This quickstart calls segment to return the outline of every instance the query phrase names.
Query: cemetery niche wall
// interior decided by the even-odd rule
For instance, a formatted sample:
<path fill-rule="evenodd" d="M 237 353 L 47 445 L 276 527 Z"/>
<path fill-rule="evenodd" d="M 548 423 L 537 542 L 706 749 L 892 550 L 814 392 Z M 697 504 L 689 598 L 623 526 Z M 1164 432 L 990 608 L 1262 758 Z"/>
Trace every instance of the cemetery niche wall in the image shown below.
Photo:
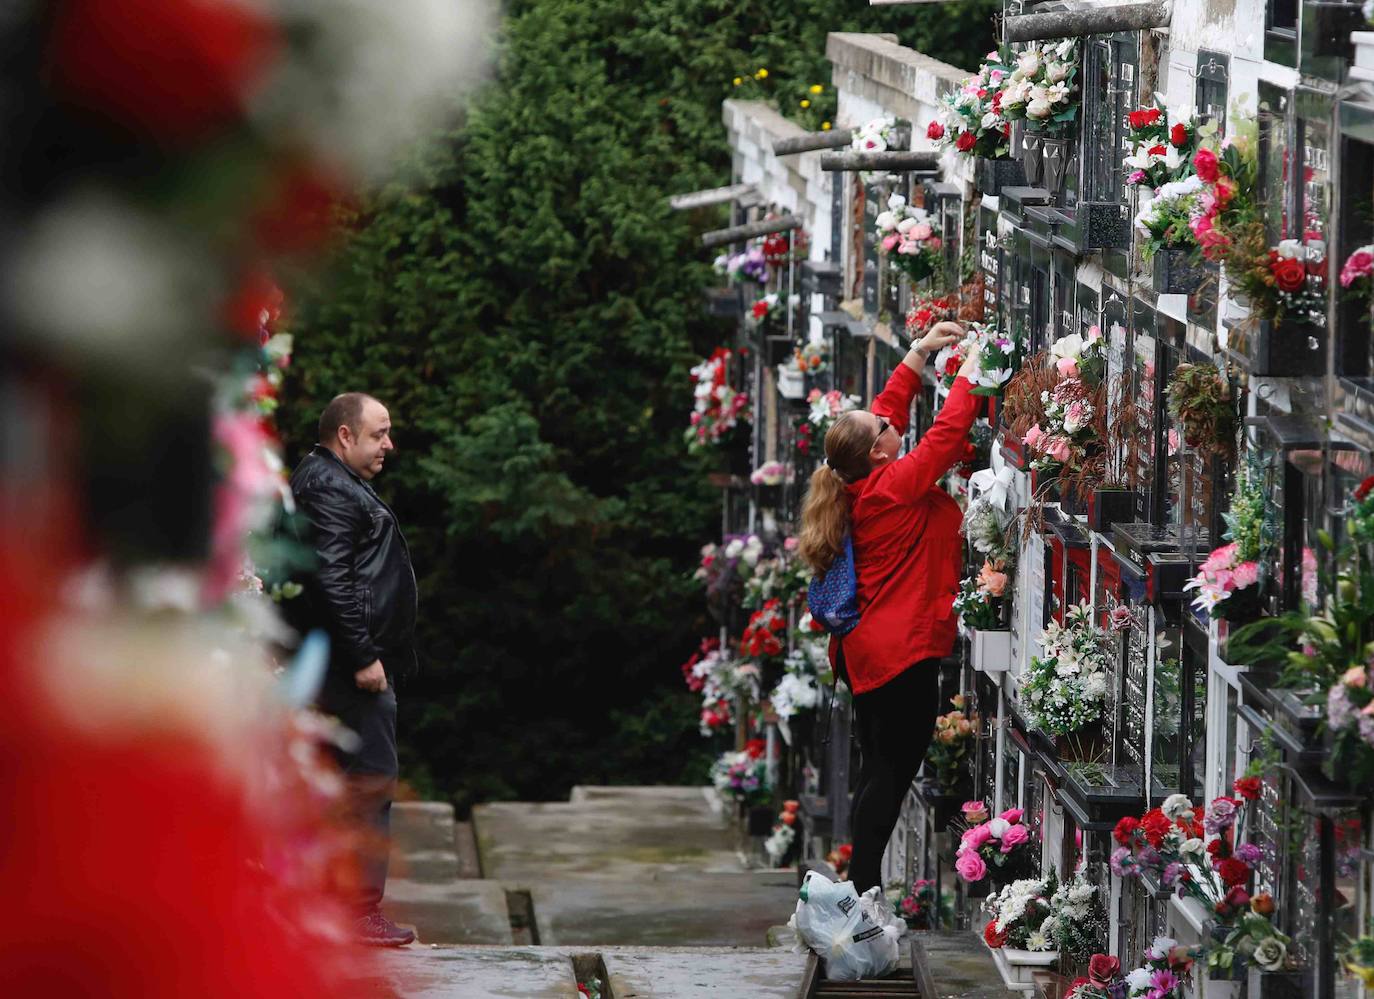
<path fill-rule="evenodd" d="M 961 638 L 940 670 L 941 717 L 932 753 L 910 791 L 883 866 L 895 902 L 914 930 L 988 926 L 1002 882 L 973 860 L 993 820 L 1025 828 L 1015 871 L 1063 919 L 1015 938 L 1035 952 L 985 936 L 1009 987 L 1024 992 L 1143 995 L 1353 996 L 1374 983 L 1370 818 L 1374 787 L 1374 551 L 1374 386 L 1370 385 L 1374 218 L 1374 39 L 1358 3 L 1176 2 L 1084 10 L 1061 4 L 1018 5 L 1000 22 L 1003 40 L 979 67 L 952 68 L 883 36 L 830 35 L 842 138 L 806 135 L 765 106 L 727 101 L 723 113 L 734 157 L 733 225 L 788 216 L 800 225 L 786 236 L 732 236 L 713 303 L 742 302 L 730 383 L 752 386 L 750 476 L 783 486 L 751 493 L 746 476 L 723 477 L 722 537 L 709 540 L 701 576 L 741 605 L 687 676 L 704 690 L 703 730 L 724 740 L 717 786 L 760 817 L 750 841 L 760 863 L 845 869 L 850 786 L 858 767 L 843 684 L 832 685 L 821 634 L 805 615 L 805 576 L 792 550 L 804 488 L 831 420 L 869 401 L 912 340 L 944 317 L 993 328 L 1018 345 L 1016 373 L 993 392 L 946 487 L 966 509 Z M 928 426 L 948 393 L 946 356 L 927 366 L 906 446 Z"/>

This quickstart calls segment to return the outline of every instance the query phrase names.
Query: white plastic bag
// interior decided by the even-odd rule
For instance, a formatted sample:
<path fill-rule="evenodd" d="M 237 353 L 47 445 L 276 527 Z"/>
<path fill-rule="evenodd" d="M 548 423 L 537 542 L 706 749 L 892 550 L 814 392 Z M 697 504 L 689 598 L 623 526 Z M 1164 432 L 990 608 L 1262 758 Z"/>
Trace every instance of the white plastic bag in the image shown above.
<path fill-rule="evenodd" d="M 883 977 L 899 964 L 899 941 L 904 928 L 888 911 L 880 891 L 874 887 L 859 897 L 851 882 L 834 883 L 818 872 L 810 871 L 805 876 L 796 909 L 789 923 L 796 933 L 800 945 L 816 952 L 825 963 L 827 979 L 834 981 L 856 981 L 862 978 Z"/>

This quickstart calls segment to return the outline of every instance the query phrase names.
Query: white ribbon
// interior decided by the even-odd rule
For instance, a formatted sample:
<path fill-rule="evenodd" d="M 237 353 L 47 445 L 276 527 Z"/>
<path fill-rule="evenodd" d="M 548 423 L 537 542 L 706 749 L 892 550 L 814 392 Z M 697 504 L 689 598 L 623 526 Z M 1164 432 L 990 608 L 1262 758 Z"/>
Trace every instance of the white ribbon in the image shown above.
<path fill-rule="evenodd" d="M 1007 512 L 1006 502 L 1008 493 L 1014 481 L 1015 470 L 1010 466 L 1004 464 L 1000 469 L 989 468 L 978 471 L 970 477 L 970 489 L 971 495 L 982 498 L 987 504 L 1000 511 Z M 999 457 L 994 459 L 994 464 L 1001 464 Z"/>

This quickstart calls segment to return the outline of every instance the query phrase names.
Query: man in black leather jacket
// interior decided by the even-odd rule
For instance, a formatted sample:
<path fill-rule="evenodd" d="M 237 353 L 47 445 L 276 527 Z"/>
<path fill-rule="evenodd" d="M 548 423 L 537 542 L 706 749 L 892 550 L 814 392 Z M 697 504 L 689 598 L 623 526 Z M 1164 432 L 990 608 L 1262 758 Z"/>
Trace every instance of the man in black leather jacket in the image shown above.
<path fill-rule="evenodd" d="M 408 549 L 394 514 L 369 485 L 393 449 L 389 413 L 379 401 L 362 393 L 345 393 L 330 402 L 320 418 L 319 442 L 298 466 L 289 480 L 296 502 L 311 524 L 318 565 L 305 587 L 302 625 L 324 629 L 330 638 L 330 662 L 319 700 L 321 710 L 336 717 L 359 737 L 355 750 L 340 757 L 347 780 L 349 811 L 360 826 L 376 833 L 360 854 L 357 932 L 368 943 L 399 946 L 413 941 L 414 933 L 393 924 L 379 911 L 386 881 L 391 806 L 397 775 L 395 675 L 411 671 L 415 661 L 413 638 L 417 607 L 417 587 Z"/>

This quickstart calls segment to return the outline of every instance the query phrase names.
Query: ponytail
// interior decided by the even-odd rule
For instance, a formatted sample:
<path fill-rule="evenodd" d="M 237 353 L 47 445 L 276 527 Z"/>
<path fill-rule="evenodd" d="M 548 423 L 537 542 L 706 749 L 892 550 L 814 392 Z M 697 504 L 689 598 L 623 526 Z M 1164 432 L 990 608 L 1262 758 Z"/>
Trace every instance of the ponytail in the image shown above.
<path fill-rule="evenodd" d="M 849 501 L 843 481 L 836 470 L 824 463 L 812 474 L 802 507 L 798 549 L 801 558 L 818 575 L 824 575 L 843 549 L 844 539 L 849 529 Z"/>
<path fill-rule="evenodd" d="M 868 475 L 871 469 L 868 453 L 873 443 L 871 424 L 863 419 L 859 411 L 850 411 L 840 416 L 827 432 L 824 441 L 826 460 L 812 475 L 802 508 L 798 550 L 802 559 L 820 576 L 827 572 L 844 547 L 844 540 L 850 529 L 850 500 L 845 488 L 847 483 L 858 481 Z"/>

